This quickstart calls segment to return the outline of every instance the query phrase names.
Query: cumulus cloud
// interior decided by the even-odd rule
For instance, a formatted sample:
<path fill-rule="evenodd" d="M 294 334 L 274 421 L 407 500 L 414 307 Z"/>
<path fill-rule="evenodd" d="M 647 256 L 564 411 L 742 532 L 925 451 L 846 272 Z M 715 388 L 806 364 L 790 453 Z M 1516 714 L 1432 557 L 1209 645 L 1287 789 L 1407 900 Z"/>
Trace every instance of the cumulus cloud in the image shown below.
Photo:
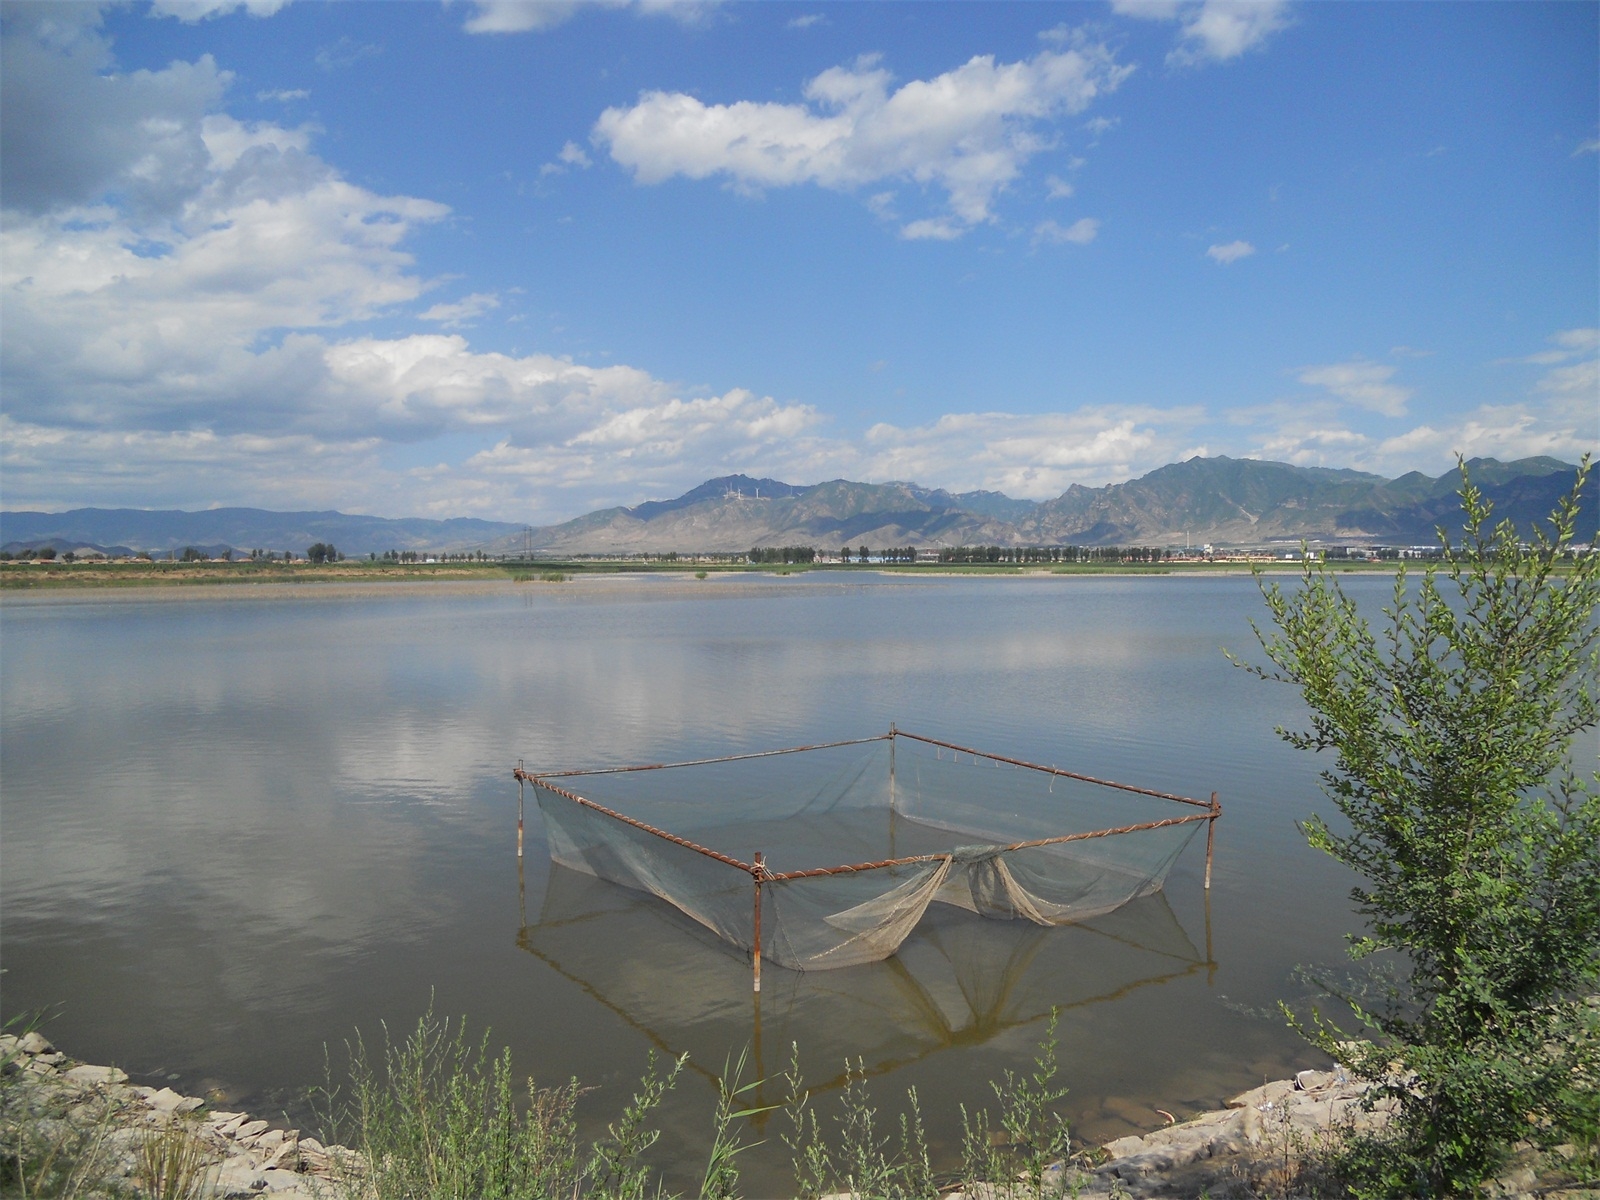
<path fill-rule="evenodd" d="M 868 429 L 859 469 L 866 478 L 934 480 L 953 490 L 996 489 L 1017 497 L 1041 499 L 1057 496 L 1073 483 L 1096 485 L 1124 479 L 1173 460 L 1205 413 L 1199 408 L 1160 409 L 1138 406 L 1085 406 L 1072 412 L 1025 415 L 996 412 L 947 414 L 928 424 L 904 428 L 883 422 Z"/>
<path fill-rule="evenodd" d="M 219 103 L 230 76 L 207 55 L 192 63 L 175 62 L 160 71 L 115 72 L 107 42 L 100 31 L 98 5 L 13 6 L 6 11 L 7 35 L 0 43 L 0 139 L 5 147 L 5 171 L 0 177 L 0 205 L 34 214 L 64 204 L 85 202 L 112 191 L 143 210 L 171 212 L 202 183 L 208 160 L 199 119 Z"/>
<path fill-rule="evenodd" d="M 256 98 L 260 101 L 290 102 L 309 99 L 310 95 L 309 89 L 281 89 L 257 91 Z"/>
<path fill-rule="evenodd" d="M 994 199 L 1048 143 L 1043 127 L 1064 114 L 1075 114 L 1118 87 L 1132 68 L 1118 65 L 1107 46 L 1081 39 L 1067 49 L 1046 49 L 1025 62 L 1002 63 L 985 54 L 935 78 L 892 86 L 892 75 L 873 54 L 823 72 L 806 85 L 803 104 L 743 101 L 711 105 L 685 93 L 647 92 L 633 106 L 607 108 L 595 124 L 594 137 L 641 184 L 657 184 L 677 175 L 699 180 L 719 176 L 738 189 L 752 190 L 808 184 L 848 191 L 885 180 L 904 180 L 941 189 L 947 198 L 948 213 L 912 222 L 901 231 L 910 238 L 948 238 L 991 218 Z"/>
<path fill-rule="evenodd" d="M 543 31 L 563 24 L 583 9 L 633 9 L 641 13 L 668 15 L 685 24 L 699 23 L 716 6 L 717 0 L 474 0 L 471 14 L 462 27 L 471 34 L 507 34 Z"/>
<path fill-rule="evenodd" d="M 1072 184 L 1052 174 L 1046 177 L 1047 196 L 1051 199 L 1063 199 L 1073 197 L 1075 189 Z"/>
<path fill-rule="evenodd" d="M 1390 417 L 1398 417 L 1405 413 L 1408 401 L 1413 393 L 1412 389 L 1391 382 L 1396 368 L 1385 365 L 1360 361 L 1309 367 L 1299 370 L 1297 377 L 1304 384 L 1323 388 L 1345 402 Z"/>
<path fill-rule="evenodd" d="M 1214 244 L 1206 249 L 1206 256 L 1221 265 L 1227 265 L 1256 253 L 1255 247 L 1250 243 L 1240 239 L 1226 244 Z"/>
<path fill-rule="evenodd" d="M 1183 66 L 1227 62 L 1263 45 L 1270 36 L 1288 25 L 1287 0 L 1207 0 L 1197 3 L 1186 0 L 1113 0 L 1112 9 L 1121 15 L 1143 19 L 1180 22 L 1179 43 L 1167 56 L 1168 65 Z"/>
<path fill-rule="evenodd" d="M 1050 244 L 1070 244 L 1085 245 L 1094 240 L 1098 233 L 1099 223 L 1096 219 L 1085 217 L 1065 227 L 1053 220 L 1046 220 L 1035 227 L 1032 240 L 1033 245 Z"/>

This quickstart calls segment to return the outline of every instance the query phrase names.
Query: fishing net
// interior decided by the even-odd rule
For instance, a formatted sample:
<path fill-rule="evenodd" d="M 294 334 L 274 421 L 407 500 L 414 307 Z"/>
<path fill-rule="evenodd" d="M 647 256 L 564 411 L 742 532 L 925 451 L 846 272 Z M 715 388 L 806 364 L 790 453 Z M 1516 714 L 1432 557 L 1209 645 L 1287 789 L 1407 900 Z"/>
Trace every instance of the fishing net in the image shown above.
<path fill-rule="evenodd" d="M 875 738 L 692 762 L 588 771 L 515 774 L 533 788 L 545 820 L 551 858 L 562 865 L 660 898 L 734 947 L 797 971 L 819 971 L 878 961 L 894 954 L 936 902 L 993 919 L 1057 925 L 1085 920 L 1157 891 L 1200 823 L 1216 818 L 1216 804 L 1095 779 L 896 731 Z"/>

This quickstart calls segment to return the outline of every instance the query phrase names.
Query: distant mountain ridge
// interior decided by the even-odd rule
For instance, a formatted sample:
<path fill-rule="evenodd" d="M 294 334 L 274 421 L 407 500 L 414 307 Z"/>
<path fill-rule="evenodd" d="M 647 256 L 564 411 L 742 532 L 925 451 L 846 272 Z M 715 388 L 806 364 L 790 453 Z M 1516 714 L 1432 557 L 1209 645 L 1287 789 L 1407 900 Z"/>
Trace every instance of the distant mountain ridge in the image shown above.
<path fill-rule="evenodd" d="M 60 549 L 77 549 L 173 551 L 190 545 L 207 552 L 230 548 L 245 555 L 254 548 L 301 555 L 315 542 L 331 543 L 347 554 L 402 550 L 446 550 L 477 546 L 521 532 L 521 525 L 468 518 L 437 520 L 417 518 L 394 519 L 345 514 L 335 511 L 278 512 L 252 508 L 222 508 L 198 511 L 83 508 L 57 514 L 27 511 L 0 512 L 0 547 L 14 553 L 20 548 L 48 544 Z"/>
<path fill-rule="evenodd" d="M 598 510 L 560 524 L 536 528 L 479 519 L 393 519 L 328 512 L 285 513 L 239 507 L 199 512 L 85 509 L 62 513 L 0 512 L 0 538 L 10 551 L 49 543 L 59 550 L 88 547 L 181 550 L 184 546 L 305 551 L 314 541 L 331 542 L 350 555 L 389 550 L 518 553 L 527 545 L 542 553 L 738 552 L 756 546 L 807 545 L 830 551 L 844 546 L 1065 545 L 1254 545 L 1300 541 L 1433 545 L 1437 526 L 1459 531 L 1458 473 L 1433 478 L 1414 471 L 1395 480 L 1349 469 L 1305 467 L 1260 460 L 1198 457 L 1156 469 L 1140 478 L 1095 489 L 1075 484 L 1057 498 L 1036 502 L 985 491 L 954 493 L 906 482 L 870 484 L 838 479 L 807 486 L 738 474 L 711 479 L 677 498 Z M 1540 456 L 1511 462 L 1477 458 L 1468 463 L 1474 481 L 1495 505 L 1496 518 L 1510 518 L 1525 532 L 1547 515 L 1574 478 L 1574 465 Z M 1593 479 L 1584 493 L 1578 540 L 1593 539 L 1600 516 Z"/>
<path fill-rule="evenodd" d="M 1437 526 L 1459 531 L 1459 476 L 1454 470 L 1436 478 L 1414 472 L 1394 480 L 1355 470 L 1297 466 L 1260 460 L 1198 457 L 1156 469 L 1139 479 L 1098 488 L 1074 485 L 1059 497 L 1038 503 L 993 492 L 953 493 L 909 483 L 866 484 L 837 479 L 807 487 L 738 475 L 711 480 L 676 500 L 600 511 L 533 531 L 533 546 L 546 553 L 647 552 L 673 550 L 737 551 L 758 545 L 885 546 L 1190 544 L 1255 545 L 1295 540 L 1435 544 Z M 1559 496 L 1571 487 L 1575 466 L 1542 456 L 1504 464 L 1491 458 L 1470 460 L 1471 476 L 1496 507 L 1496 518 L 1510 518 L 1525 532 L 1549 514 Z M 1592 538 L 1597 522 L 1596 488 L 1593 481 L 1585 491 L 1579 539 Z"/>

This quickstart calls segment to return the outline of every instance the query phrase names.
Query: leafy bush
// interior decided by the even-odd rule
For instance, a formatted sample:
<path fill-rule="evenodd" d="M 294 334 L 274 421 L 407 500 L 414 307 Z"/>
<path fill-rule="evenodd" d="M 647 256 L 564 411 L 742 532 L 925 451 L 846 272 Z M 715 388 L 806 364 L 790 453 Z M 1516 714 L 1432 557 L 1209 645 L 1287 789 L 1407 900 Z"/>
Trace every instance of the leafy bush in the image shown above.
<path fill-rule="evenodd" d="M 1343 1032 L 1319 1018 L 1312 1037 L 1372 1083 L 1367 1103 L 1392 1099 L 1398 1110 L 1385 1133 L 1352 1139 L 1343 1164 L 1356 1194 L 1452 1195 L 1471 1190 L 1500 1167 L 1521 1140 L 1543 1145 L 1595 1137 L 1600 1021 L 1588 999 L 1600 984 L 1600 793 L 1571 770 L 1567 756 L 1573 737 L 1600 724 L 1596 608 L 1600 600 L 1600 555 L 1586 552 L 1564 571 L 1588 467 L 1586 458 L 1573 489 L 1527 545 L 1508 521 L 1490 526 L 1491 508 L 1461 466 L 1465 537 L 1425 571 L 1416 590 L 1402 564 L 1381 633 L 1375 633 L 1330 573 L 1308 561 L 1298 592 L 1261 585 L 1276 632 L 1256 632 L 1272 665 L 1251 671 L 1299 686 L 1311 713 L 1308 731 L 1278 730 L 1295 747 L 1334 754 L 1321 779 L 1349 829 L 1313 817 L 1303 825 L 1308 841 L 1364 877 L 1352 894 L 1370 930 L 1350 939 L 1353 958 L 1394 950 L 1402 959 L 1398 984 L 1377 1004 L 1351 1003 L 1370 1041 L 1341 1046 Z"/>

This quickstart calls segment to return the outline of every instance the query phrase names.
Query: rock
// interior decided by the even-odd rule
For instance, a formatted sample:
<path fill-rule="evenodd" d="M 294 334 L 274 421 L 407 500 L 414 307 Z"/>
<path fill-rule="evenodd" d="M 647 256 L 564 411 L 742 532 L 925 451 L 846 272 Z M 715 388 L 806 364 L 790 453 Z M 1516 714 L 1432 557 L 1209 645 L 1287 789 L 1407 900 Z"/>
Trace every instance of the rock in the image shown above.
<path fill-rule="evenodd" d="M 221 1200 L 231 1197 L 243 1197 L 253 1195 L 266 1187 L 266 1178 L 260 1170 L 248 1162 L 235 1159 L 224 1163 L 218 1173 L 214 1189 L 215 1196 Z"/>
<path fill-rule="evenodd" d="M 1312 1070 L 1304 1070 L 1297 1073 L 1294 1078 L 1296 1087 L 1300 1090 L 1307 1092 L 1315 1091 L 1325 1087 L 1334 1081 L 1336 1077 L 1334 1072 L 1328 1072 Z"/>
<path fill-rule="evenodd" d="M 1228 1108 L 1258 1107 L 1278 1102 L 1297 1089 L 1295 1083 L 1287 1080 L 1280 1080 L 1270 1082 L 1232 1098 L 1226 1102 Z"/>
<path fill-rule="evenodd" d="M 126 1073 L 115 1067 L 83 1064 L 69 1069 L 63 1073 L 64 1078 L 75 1083 L 91 1086 L 126 1083 L 128 1077 Z"/>
<path fill-rule="evenodd" d="M 262 1173 L 268 1191 L 278 1195 L 289 1190 L 299 1191 L 309 1182 L 306 1178 L 291 1171 L 279 1169 L 265 1169 Z"/>
<path fill-rule="evenodd" d="M 262 1120 L 256 1120 L 243 1124 L 232 1131 L 232 1136 L 242 1143 L 246 1143 L 269 1128 L 269 1122 Z"/>
<path fill-rule="evenodd" d="M 1102 1148 L 1112 1161 L 1141 1153 L 1145 1148 L 1144 1138 L 1136 1135 L 1117 1139 L 1104 1145 Z"/>
<path fill-rule="evenodd" d="M 235 1121 L 242 1122 L 247 1114 L 242 1113 L 213 1111 L 206 1116 L 207 1123 L 217 1126 L 222 1126 Z"/>
<path fill-rule="evenodd" d="M 31 1031 L 21 1036 L 17 1041 L 16 1048 L 23 1053 L 33 1055 L 49 1054 L 55 1051 L 55 1047 L 37 1031 Z"/>
<path fill-rule="evenodd" d="M 148 1104 L 159 1113 L 180 1113 L 192 1111 L 200 1107 L 203 1102 L 198 1098 L 181 1095 L 169 1087 L 164 1087 L 156 1091 L 150 1092 L 145 1098 Z"/>
<path fill-rule="evenodd" d="M 265 1169 L 297 1170 L 300 1165 L 299 1140 L 290 1134 L 272 1152 L 263 1164 Z"/>

